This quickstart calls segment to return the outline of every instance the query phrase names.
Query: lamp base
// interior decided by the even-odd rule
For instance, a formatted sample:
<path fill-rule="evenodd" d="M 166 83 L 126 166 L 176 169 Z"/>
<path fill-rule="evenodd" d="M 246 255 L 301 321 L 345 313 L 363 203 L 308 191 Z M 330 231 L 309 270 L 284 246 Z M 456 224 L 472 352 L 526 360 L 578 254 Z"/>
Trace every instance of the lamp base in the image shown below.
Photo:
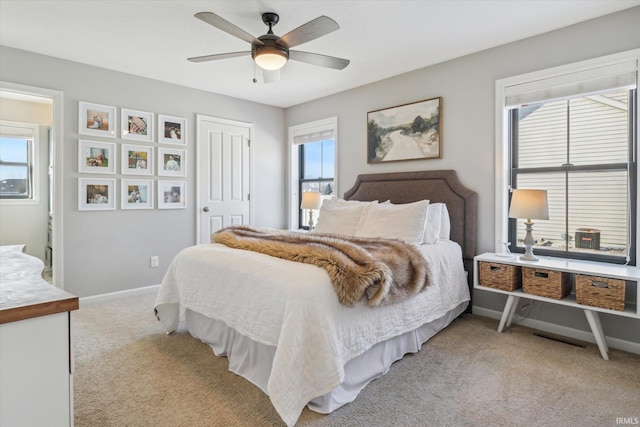
<path fill-rule="evenodd" d="M 525 223 L 526 229 L 526 233 L 524 241 L 525 247 L 525 251 L 524 255 L 520 256 L 519 259 L 523 261 L 539 261 L 538 257 L 534 256 L 533 251 L 533 246 L 535 242 L 532 233 L 532 227 L 534 223 L 529 218 Z"/>
<path fill-rule="evenodd" d="M 525 253 L 525 254 L 519 257 L 520 260 L 525 261 L 539 261 L 540 259 L 532 254 Z"/>
<path fill-rule="evenodd" d="M 313 219 L 313 210 L 311 209 L 309 209 L 309 217 L 308 221 L 309 231 L 312 231 L 314 228 L 314 224 L 315 226 Z"/>

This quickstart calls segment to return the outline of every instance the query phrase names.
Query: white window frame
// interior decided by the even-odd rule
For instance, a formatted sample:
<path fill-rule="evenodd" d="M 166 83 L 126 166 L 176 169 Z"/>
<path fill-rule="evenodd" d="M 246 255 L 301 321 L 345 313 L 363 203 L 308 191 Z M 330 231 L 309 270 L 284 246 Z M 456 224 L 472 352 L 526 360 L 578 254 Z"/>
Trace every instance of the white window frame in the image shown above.
<path fill-rule="evenodd" d="M 637 71 L 640 67 L 640 48 L 628 51 L 539 71 L 503 79 L 497 80 L 495 90 L 495 131 L 496 135 L 495 146 L 496 163 L 495 172 L 495 252 L 504 252 L 503 243 L 508 241 L 508 197 L 510 169 L 509 113 L 507 106 L 507 88 L 517 85 L 529 84 L 533 85 L 546 79 L 559 78 L 565 75 L 582 72 L 601 67 L 607 67 L 619 63 L 629 61 L 635 61 Z M 636 206 L 636 224 L 640 224 L 640 206 Z M 640 247 L 640 232 L 636 232 L 636 252 Z M 640 72 L 636 72 L 636 87 L 640 90 Z M 636 108 L 636 122 L 640 124 L 640 110 Z M 640 174 L 638 174 L 636 185 L 640 188 Z M 636 203 L 640 205 L 640 199 Z"/>
<path fill-rule="evenodd" d="M 339 195 L 338 182 L 338 119 L 336 115 L 328 118 L 288 127 L 288 137 L 289 151 L 288 149 L 289 162 L 288 175 L 289 173 L 288 186 L 287 228 L 291 230 L 298 229 L 298 216 L 299 208 L 298 204 L 299 196 L 299 187 L 298 183 L 299 171 L 299 166 L 298 146 L 294 141 L 295 136 L 329 130 L 333 130 L 334 140 L 334 193 Z"/>
<path fill-rule="evenodd" d="M 31 147 L 32 173 L 31 177 L 32 183 L 32 198 L 0 198 L 0 205 L 14 206 L 23 205 L 36 205 L 40 204 L 41 185 L 40 184 L 41 175 L 40 170 L 40 127 L 38 124 L 18 122 L 4 120 L 0 120 L 0 126 L 27 129 L 31 136 L 32 142 Z M 19 138 L 27 137 L 22 133 L 14 135 Z M 3 136 L 12 137 L 11 133 L 4 133 Z"/>

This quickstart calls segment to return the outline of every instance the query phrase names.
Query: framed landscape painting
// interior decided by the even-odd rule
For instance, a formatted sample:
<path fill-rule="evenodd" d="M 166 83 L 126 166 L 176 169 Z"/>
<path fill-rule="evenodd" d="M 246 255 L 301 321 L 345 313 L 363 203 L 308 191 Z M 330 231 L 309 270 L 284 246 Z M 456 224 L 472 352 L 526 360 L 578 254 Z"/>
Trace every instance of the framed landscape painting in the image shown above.
<path fill-rule="evenodd" d="M 368 163 L 378 163 L 407 160 L 442 158 L 442 97 L 431 99 L 370 112 L 367 115 L 367 156 Z"/>
<path fill-rule="evenodd" d="M 115 138 L 116 134 L 116 108 L 111 106 L 96 104 L 80 101 L 79 104 L 79 134 Z"/>

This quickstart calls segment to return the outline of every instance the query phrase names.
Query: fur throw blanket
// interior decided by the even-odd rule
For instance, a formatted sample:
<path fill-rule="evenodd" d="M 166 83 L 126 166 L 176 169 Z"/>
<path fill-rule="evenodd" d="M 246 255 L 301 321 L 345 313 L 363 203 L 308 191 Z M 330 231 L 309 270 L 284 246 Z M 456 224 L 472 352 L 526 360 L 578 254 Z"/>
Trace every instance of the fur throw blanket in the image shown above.
<path fill-rule="evenodd" d="M 429 269 L 426 261 L 414 246 L 399 240 L 360 238 L 345 238 L 328 234 L 310 234 L 288 231 L 240 226 L 232 226 L 219 231 L 212 236 L 212 242 L 220 243 L 233 248 L 253 251 L 288 260 L 312 264 L 324 268 L 329 274 L 331 281 L 341 303 L 347 306 L 352 306 L 365 296 L 368 300 L 367 305 L 372 306 L 394 303 L 410 297 L 424 290 L 429 285 Z"/>

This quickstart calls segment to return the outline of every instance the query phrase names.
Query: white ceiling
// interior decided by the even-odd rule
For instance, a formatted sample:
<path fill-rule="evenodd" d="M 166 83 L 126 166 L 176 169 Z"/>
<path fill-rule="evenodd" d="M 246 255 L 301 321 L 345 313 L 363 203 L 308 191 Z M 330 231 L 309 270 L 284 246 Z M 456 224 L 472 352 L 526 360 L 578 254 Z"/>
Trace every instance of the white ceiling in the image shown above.
<path fill-rule="evenodd" d="M 12 47 L 280 107 L 287 107 L 482 50 L 529 37 L 600 16 L 640 5 L 640 0 L 348 0 L 211 0 L 207 1 L 133 0 L 0 0 L 0 44 Z M 341 71 L 291 61 L 286 65 L 279 82 L 264 84 L 258 68 L 258 83 L 253 83 L 254 66 L 250 56 L 203 63 L 189 63 L 186 57 L 250 50 L 250 44 L 195 19 L 192 15 L 201 11 L 214 12 L 254 36 L 264 35 L 268 30 L 261 20 L 262 12 L 277 12 L 281 21 L 273 30 L 279 36 L 323 14 L 333 19 L 342 27 L 337 31 L 295 48 L 299 50 L 350 59 L 350 65 Z"/>

